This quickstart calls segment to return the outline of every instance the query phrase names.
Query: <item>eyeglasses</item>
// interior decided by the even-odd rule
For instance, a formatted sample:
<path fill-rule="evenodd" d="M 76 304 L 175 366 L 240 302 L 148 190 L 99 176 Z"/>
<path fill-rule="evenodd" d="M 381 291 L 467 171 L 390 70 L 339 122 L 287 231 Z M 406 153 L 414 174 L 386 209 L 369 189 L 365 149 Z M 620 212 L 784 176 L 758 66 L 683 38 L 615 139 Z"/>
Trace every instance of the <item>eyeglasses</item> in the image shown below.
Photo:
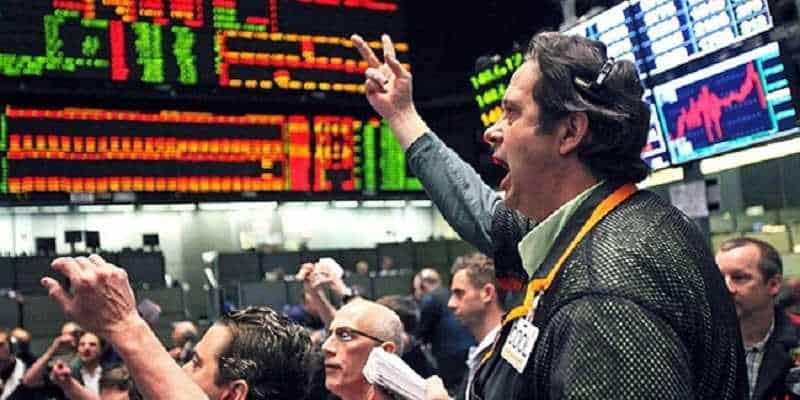
<path fill-rule="evenodd" d="M 329 334 L 334 336 L 342 342 L 349 342 L 353 340 L 358 336 L 362 336 L 382 344 L 386 341 L 358 330 L 346 327 L 338 327 L 330 330 Z"/>

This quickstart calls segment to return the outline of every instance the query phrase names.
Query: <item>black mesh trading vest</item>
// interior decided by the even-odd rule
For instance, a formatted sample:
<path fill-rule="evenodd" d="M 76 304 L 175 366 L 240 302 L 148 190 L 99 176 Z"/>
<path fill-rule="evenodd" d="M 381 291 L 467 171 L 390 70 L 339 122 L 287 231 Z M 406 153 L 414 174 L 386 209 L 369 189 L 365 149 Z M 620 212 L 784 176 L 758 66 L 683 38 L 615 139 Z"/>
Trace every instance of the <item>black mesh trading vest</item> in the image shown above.
<path fill-rule="evenodd" d="M 505 325 L 492 356 L 479 369 L 471 398 L 502 399 L 745 399 L 747 384 L 743 350 L 734 306 L 704 238 L 688 218 L 654 194 L 641 190 L 616 208 L 587 235 L 567 260 L 553 284 L 539 302 L 533 322 L 540 330 L 538 340 L 523 374 L 518 374 L 499 354 L 511 324 Z M 603 184 L 581 205 L 559 236 L 535 277 L 545 276 L 596 206 L 616 188 L 610 184 Z M 508 241 L 519 241 L 517 234 L 497 231 L 495 237 L 498 249 L 509 249 Z M 518 222 L 495 221 L 494 227 L 520 226 Z M 507 218 L 512 214 L 500 209 L 495 219 Z"/>

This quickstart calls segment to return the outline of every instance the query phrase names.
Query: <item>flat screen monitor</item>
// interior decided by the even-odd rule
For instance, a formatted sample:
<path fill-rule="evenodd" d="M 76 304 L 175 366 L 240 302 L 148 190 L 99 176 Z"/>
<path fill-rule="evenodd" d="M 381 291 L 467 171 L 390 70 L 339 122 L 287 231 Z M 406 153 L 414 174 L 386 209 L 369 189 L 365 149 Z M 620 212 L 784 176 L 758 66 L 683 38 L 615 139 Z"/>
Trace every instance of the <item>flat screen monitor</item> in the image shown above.
<path fill-rule="evenodd" d="M 648 72 L 641 54 L 638 32 L 639 27 L 635 21 L 635 8 L 631 6 L 630 1 L 622 1 L 622 3 L 582 21 L 562 32 L 568 34 L 582 36 L 602 42 L 606 45 L 608 56 L 617 59 L 626 59 L 635 63 L 641 77 L 646 77 Z"/>
<path fill-rule="evenodd" d="M 82 242 L 83 240 L 83 231 L 65 231 L 65 242 L 68 243 L 73 243 Z"/>
<path fill-rule="evenodd" d="M 773 42 L 695 71 L 655 87 L 653 93 L 656 109 L 673 163 L 678 164 L 712 156 L 787 136 L 798 132 L 795 108 L 788 70 L 782 61 L 780 48 L 777 42 Z"/>
<path fill-rule="evenodd" d="M 640 47 L 639 63 L 651 76 L 661 73 L 771 29 L 774 24 L 765 0 L 742 1 L 738 0 L 694 1 L 635 0 L 630 2 L 629 10 L 634 19 L 628 23 L 638 31 Z"/>
<path fill-rule="evenodd" d="M 56 250 L 56 241 L 54 237 L 36 237 L 35 240 L 35 245 L 37 254 L 47 255 L 51 255 L 55 254 Z"/>
<path fill-rule="evenodd" d="M 99 231 L 85 231 L 84 234 L 86 247 L 96 249 L 100 247 L 100 238 Z"/>
<path fill-rule="evenodd" d="M 143 241 L 143 245 L 146 246 L 158 246 L 159 244 L 159 235 L 155 233 L 150 233 L 152 234 L 144 234 L 142 235 Z"/>
<path fill-rule="evenodd" d="M 773 20 L 766 1 L 760 0 L 743 1 L 737 0 L 696 1 L 648 0 L 621 1 L 618 5 L 579 22 L 562 32 L 569 34 L 576 34 L 603 42 L 607 48 L 608 55 L 617 59 L 629 59 L 635 63 L 641 78 L 657 75 L 769 30 L 773 27 Z"/>

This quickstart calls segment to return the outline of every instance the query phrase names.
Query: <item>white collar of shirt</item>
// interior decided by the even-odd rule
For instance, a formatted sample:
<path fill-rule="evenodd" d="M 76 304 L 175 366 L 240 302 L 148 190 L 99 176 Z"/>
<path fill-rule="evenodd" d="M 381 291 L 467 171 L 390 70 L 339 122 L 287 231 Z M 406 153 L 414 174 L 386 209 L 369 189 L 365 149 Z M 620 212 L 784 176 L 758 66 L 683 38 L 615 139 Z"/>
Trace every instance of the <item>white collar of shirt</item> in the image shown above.
<path fill-rule="evenodd" d="M 477 346 L 470 347 L 467 362 L 467 366 L 471 369 L 475 368 L 481 360 L 479 359 L 488 347 L 494 343 L 496 337 L 500 331 L 501 325 L 498 325 L 488 333 L 481 341 Z"/>
<path fill-rule="evenodd" d="M 15 359 L 15 365 L 11 375 L 0 390 L 0 400 L 4 400 L 11 395 L 20 383 L 27 368 L 24 362 L 19 359 Z"/>
<path fill-rule="evenodd" d="M 81 374 L 84 385 L 86 388 L 96 394 L 99 394 L 99 383 L 102 371 L 102 367 L 99 365 L 93 370 L 95 371 L 90 371 L 83 367 L 81 369 Z"/>

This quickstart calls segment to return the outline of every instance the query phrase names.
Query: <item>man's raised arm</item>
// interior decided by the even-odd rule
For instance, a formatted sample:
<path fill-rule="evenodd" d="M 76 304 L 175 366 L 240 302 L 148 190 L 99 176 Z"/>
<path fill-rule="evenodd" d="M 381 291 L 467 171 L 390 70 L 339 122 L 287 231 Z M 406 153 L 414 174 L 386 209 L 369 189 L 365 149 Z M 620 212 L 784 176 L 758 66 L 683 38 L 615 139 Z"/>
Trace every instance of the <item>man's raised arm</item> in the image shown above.
<path fill-rule="evenodd" d="M 184 399 L 188 400 L 207 399 L 205 393 L 181 369 L 169 355 L 147 324 L 138 314 L 133 293 L 125 271 L 107 262 L 97 255 L 87 257 L 62 257 L 53 261 L 52 267 L 69 279 L 74 294 L 67 293 L 57 281 L 48 277 L 42 278 L 41 283 L 48 290 L 49 296 L 58 302 L 66 316 L 88 330 L 96 333 L 113 345 L 123 359 L 144 398 L 151 399 Z"/>

